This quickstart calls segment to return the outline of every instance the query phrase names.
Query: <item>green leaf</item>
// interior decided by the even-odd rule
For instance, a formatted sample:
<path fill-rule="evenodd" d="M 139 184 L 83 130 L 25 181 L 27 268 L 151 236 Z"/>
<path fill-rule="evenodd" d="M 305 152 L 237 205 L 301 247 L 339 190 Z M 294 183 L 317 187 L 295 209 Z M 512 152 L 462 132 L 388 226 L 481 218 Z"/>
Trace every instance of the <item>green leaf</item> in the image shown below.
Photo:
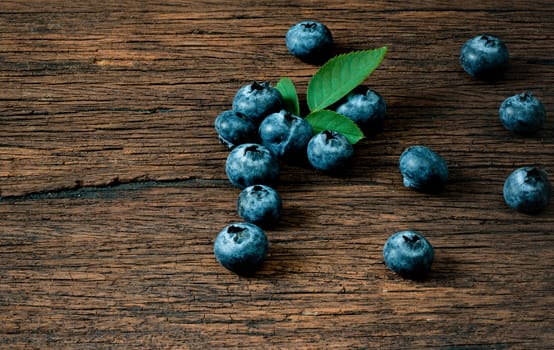
<path fill-rule="evenodd" d="M 330 130 L 338 132 L 342 134 L 353 144 L 364 138 L 364 134 L 363 133 L 355 122 L 343 115 L 330 110 L 319 110 L 309 114 L 305 119 L 311 124 L 314 134 L 326 130 Z"/>
<path fill-rule="evenodd" d="M 370 50 L 356 51 L 346 54 L 339 55 L 333 58 L 326 63 L 314 74 L 309 83 L 307 93 L 307 101 L 309 109 L 313 112 L 321 110 L 336 102 L 347 94 L 369 77 L 369 76 L 381 63 L 387 51 L 387 47 Z"/>
<path fill-rule="evenodd" d="M 276 89 L 281 93 L 283 100 L 285 110 L 297 116 L 300 116 L 300 111 L 299 100 L 296 89 L 291 79 L 284 77 L 279 80 L 279 81 L 276 85 Z"/>

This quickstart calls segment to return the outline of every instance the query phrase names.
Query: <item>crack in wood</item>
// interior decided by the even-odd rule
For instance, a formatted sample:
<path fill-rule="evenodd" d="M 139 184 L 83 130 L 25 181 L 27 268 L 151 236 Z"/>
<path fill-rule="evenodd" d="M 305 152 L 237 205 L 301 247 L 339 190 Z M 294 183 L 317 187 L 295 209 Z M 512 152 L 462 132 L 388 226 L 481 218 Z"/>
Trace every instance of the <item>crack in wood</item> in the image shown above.
<path fill-rule="evenodd" d="M 122 192 L 131 191 L 136 191 L 144 189 L 160 187 L 170 187 L 193 186 L 197 187 L 203 185 L 208 186 L 211 184 L 219 183 L 222 181 L 214 180 L 204 180 L 193 177 L 189 177 L 166 179 L 152 179 L 145 176 L 121 182 L 119 178 L 115 178 L 105 184 L 91 185 L 83 185 L 83 181 L 76 181 L 74 186 L 70 187 L 62 187 L 49 190 L 27 193 L 22 195 L 4 196 L 0 196 L 0 202 L 11 202 L 30 201 L 50 199 L 57 199 L 80 198 L 80 199 L 101 198 L 106 199 L 118 197 Z"/>

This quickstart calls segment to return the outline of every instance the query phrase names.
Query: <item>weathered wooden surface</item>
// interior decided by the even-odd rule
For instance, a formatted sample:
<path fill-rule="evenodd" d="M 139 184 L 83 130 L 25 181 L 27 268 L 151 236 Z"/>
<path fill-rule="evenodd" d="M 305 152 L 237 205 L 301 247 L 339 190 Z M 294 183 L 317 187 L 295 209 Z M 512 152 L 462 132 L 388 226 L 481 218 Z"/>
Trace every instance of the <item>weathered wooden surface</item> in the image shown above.
<path fill-rule="evenodd" d="M 554 121 L 554 4 L 550 1 L 468 1 L 456 4 L 444 0 L 419 4 L 390 1 L 244 1 L 237 5 L 219 1 L 119 2 L 6 1 L 0 7 L 0 349 L 73 349 L 302 348 L 548 349 L 554 344 L 553 248 L 554 204 L 538 215 L 523 215 L 506 208 L 501 195 L 503 180 L 516 166 L 527 164 L 541 165 L 554 176 Z M 302 167 L 284 166 L 278 188 L 284 200 L 283 221 L 267 233 L 271 243 L 269 258 L 256 278 L 240 278 L 222 269 L 213 258 L 212 242 L 220 228 L 236 220 L 235 203 L 239 191 L 227 182 L 223 168 L 227 150 L 217 142 L 212 120 L 229 105 L 236 89 L 253 79 L 275 82 L 284 75 L 293 79 L 302 94 L 317 67 L 304 64 L 288 55 L 283 38 L 290 24 L 305 18 L 319 19 L 332 29 L 339 52 L 388 45 L 387 59 L 366 83 L 385 96 L 389 109 L 384 131 L 357 143 L 355 165 L 350 176 L 336 179 Z M 436 262 L 427 281 L 404 281 L 382 266 L 382 244 L 392 232 L 413 228 L 425 234 L 436 247 Z M 396 164 L 401 151 L 412 144 L 426 144 L 442 154 L 450 167 L 451 179 L 442 195 L 424 195 L 403 188 Z M 492 84 L 470 79 L 458 65 L 458 51 L 465 40 L 479 33 L 496 34 L 507 42 L 513 62 L 504 79 Z M 547 106 L 547 123 L 537 135 L 526 139 L 509 135 L 498 122 L 497 109 L 503 98 L 525 90 L 531 90 Z"/>

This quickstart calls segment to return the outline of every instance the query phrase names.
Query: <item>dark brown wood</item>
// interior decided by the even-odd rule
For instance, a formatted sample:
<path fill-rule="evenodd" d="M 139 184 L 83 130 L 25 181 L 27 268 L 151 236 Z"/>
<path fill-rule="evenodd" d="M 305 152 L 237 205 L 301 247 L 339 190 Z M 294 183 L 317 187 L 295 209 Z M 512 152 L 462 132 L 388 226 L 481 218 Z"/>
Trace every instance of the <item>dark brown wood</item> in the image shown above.
<path fill-rule="evenodd" d="M 467 1 L 460 3 L 429 1 L 419 4 L 391 1 L 243 1 L 237 4 L 220 1 L 3 1 L 0 8 L 0 349 L 199 349 L 218 348 L 549 349 L 554 344 L 553 205 L 538 215 L 524 215 L 507 208 L 502 197 L 503 180 L 517 166 L 535 163 L 554 175 L 554 8 L 552 1 Z M 365 83 L 384 95 L 389 110 L 383 131 L 356 144 L 355 166 L 347 177 L 331 177 L 303 167 L 284 165 L 278 189 L 285 203 L 282 222 L 267 232 L 271 251 L 261 271 L 253 278 L 236 277 L 217 264 L 212 253 L 214 236 L 226 225 L 239 219 L 235 210 L 238 191 L 227 182 L 223 166 L 228 152 L 218 141 L 213 126 L 215 116 L 229 107 L 236 89 L 253 80 L 276 82 L 285 75 L 294 80 L 304 104 L 306 85 L 317 68 L 298 61 L 287 52 L 283 37 L 291 24 L 305 18 L 321 20 L 332 29 L 339 53 L 388 45 L 386 60 Z M 436 248 L 436 260 L 429 278 L 421 282 L 405 281 L 383 267 L 382 246 L 390 233 L 412 228 L 425 234 Z M 404 189 L 397 166 L 399 154 L 412 144 L 424 144 L 438 151 L 449 164 L 450 181 L 441 195 L 427 195 Z M 458 64 L 458 52 L 464 41 L 481 32 L 501 36 L 511 51 L 511 67 L 502 79 L 492 84 L 470 78 Z M 536 136 L 526 138 L 511 136 L 498 122 L 498 107 L 504 98 L 529 89 L 542 100 L 548 112 L 546 124 Z"/>

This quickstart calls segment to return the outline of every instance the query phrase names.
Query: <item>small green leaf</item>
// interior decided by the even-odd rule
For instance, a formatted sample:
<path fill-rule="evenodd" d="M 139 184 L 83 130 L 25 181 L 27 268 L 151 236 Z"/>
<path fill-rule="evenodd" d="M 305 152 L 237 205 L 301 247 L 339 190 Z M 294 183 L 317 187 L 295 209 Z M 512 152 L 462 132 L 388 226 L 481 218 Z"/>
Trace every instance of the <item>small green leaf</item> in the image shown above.
<path fill-rule="evenodd" d="M 282 96 L 285 109 L 289 112 L 297 116 L 300 116 L 300 110 L 299 101 L 296 89 L 291 79 L 284 77 L 279 80 L 279 81 L 276 85 L 276 89 L 280 92 Z"/>
<path fill-rule="evenodd" d="M 353 144 L 364 138 L 364 134 L 360 129 L 357 124 L 350 119 L 343 115 L 330 110 L 321 110 L 310 113 L 305 119 L 311 124 L 314 134 L 326 130 L 330 130 L 338 132 L 342 134 Z"/>
<path fill-rule="evenodd" d="M 321 110 L 336 102 L 362 83 L 381 63 L 387 51 L 387 47 L 370 50 L 356 51 L 346 54 L 339 55 L 331 59 L 318 70 L 311 79 L 308 86 L 307 95 L 307 101 L 309 109 L 313 112 Z"/>

